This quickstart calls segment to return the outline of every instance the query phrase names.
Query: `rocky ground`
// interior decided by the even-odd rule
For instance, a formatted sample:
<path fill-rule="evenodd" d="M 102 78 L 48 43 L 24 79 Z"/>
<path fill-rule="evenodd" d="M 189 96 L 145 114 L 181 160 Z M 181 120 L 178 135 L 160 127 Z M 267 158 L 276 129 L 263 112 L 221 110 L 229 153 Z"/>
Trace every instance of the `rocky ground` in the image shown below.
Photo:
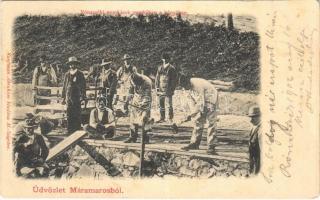
<path fill-rule="evenodd" d="M 122 177 L 139 177 L 139 168 L 140 156 L 139 152 L 133 150 L 99 147 L 91 147 L 87 148 L 81 145 L 81 147 L 77 146 L 64 155 L 68 157 L 68 162 L 61 173 L 59 178 L 78 178 L 93 177 L 97 179 L 102 179 L 107 176 Z M 248 163 L 244 163 L 240 162 L 223 160 L 217 160 L 198 158 L 190 156 L 186 156 L 175 154 L 151 152 L 145 152 L 144 176 L 149 177 L 184 177 L 201 178 L 224 177 L 234 176 L 239 177 L 249 177 L 248 167 L 249 169 Z M 94 151 L 94 153 L 104 157 L 106 159 L 101 163 L 97 163 L 86 151 Z M 51 170 L 51 177 L 54 178 L 59 168 L 56 167 Z"/>

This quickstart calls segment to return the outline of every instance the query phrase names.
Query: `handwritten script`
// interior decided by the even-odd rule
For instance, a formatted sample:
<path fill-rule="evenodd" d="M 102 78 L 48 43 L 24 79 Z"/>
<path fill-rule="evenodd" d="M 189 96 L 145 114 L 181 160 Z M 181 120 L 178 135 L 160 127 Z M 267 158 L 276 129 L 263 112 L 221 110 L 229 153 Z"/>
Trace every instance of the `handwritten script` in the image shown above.
<path fill-rule="evenodd" d="M 305 125 L 303 118 L 307 115 L 314 112 L 312 105 L 312 89 L 313 81 L 314 55 L 314 39 L 319 31 L 310 24 L 305 24 L 298 27 L 292 27 L 286 24 L 290 20 L 276 11 L 272 13 L 268 13 L 268 17 L 271 19 L 264 33 L 266 41 L 262 48 L 267 54 L 265 59 L 268 69 L 268 73 L 267 82 L 269 87 L 264 94 L 269 114 L 268 120 L 262 136 L 263 140 L 263 149 L 262 153 L 263 165 L 262 174 L 265 180 L 269 183 L 273 183 L 276 172 L 283 176 L 289 178 L 293 176 L 291 169 L 294 164 L 294 160 L 292 155 L 294 151 L 295 131 L 305 129 Z"/>

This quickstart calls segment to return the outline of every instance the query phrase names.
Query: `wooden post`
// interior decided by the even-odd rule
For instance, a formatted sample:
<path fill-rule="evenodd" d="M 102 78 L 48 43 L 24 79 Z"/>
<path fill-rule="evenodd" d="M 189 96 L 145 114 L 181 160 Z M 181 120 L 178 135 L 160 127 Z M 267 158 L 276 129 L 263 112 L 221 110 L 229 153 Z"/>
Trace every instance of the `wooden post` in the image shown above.
<path fill-rule="evenodd" d="M 142 130 L 141 145 L 141 149 L 140 160 L 139 173 L 139 177 L 143 177 L 143 168 L 144 160 L 145 144 L 145 136 L 144 123 L 142 126 Z"/>
<path fill-rule="evenodd" d="M 228 24 L 227 22 L 228 28 L 229 30 L 233 30 L 234 29 L 233 22 L 233 18 L 232 13 L 229 13 L 228 16 Z"/>
<path fill-rule="evenodd" d="M 98 81 L 98 77 L 96 74 L 95 81 L 95 100 L 97 97 L 97 87 Z"/>

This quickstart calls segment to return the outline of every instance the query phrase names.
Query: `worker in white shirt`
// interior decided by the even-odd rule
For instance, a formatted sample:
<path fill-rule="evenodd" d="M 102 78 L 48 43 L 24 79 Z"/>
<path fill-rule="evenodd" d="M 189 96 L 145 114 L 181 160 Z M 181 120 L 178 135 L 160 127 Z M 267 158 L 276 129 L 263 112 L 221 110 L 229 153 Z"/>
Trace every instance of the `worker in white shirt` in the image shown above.
<path fill-rule="evenodd" d="M 214 86 L 208 81 L 204 79 L 200 78 L 192 78 L 182 75 L 180 78 L 180 85 L 184 88 L 191 91 L 184 91 L 188 93 L 188 99 L 190 100 L 192 109 L 191 110 L 191 114 L 188 115 L 184 121 L 189 121 L 193 118 L 195 118 L 195 122 L 190 143 L 186 146 L 182 147 L 183 150 L 188 150 L 199 149 L 200 144 L 205 123 L 208 121 L 207 137 L 208 153 L 211 154 L 215 154 L 215 145 L 214 147 L 215 132 L 217 120 L 218 96 L 218 92 Z"/>

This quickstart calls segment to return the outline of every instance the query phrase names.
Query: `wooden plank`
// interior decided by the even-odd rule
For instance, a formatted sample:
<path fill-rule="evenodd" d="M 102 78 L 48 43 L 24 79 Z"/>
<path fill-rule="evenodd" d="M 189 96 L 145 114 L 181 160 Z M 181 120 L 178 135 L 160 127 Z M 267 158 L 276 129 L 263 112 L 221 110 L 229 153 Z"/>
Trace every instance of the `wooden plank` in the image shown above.
<path fill-rule="evenodd" d="M 163 132 L 155 132 L 158 130 L 153 130 L 153 132 L 149 135 L 153 138 L 163 138 L 180 140 L 183 139 L 190 139 L 191 135 L 191 132 L 187 133 L 186 132 L 182 133 L 175 134 L 169 131 L 167 133 Z M 217 132 L 216 137 L 219 138 L 226 140 L 247 141 L 250 138 L 246 135 L 222 135 L 218 133 Z M 116 129 L 118 135 L 128 135 L 128 130 L 120 130 Z M 206 134 L 205 132 L 202 136 L 203 140 L 206 140 Z M 140 135 L 140 132 L 139 133 Z"/>
<path fill-rule="evenodd" d="M 222 160 L 226 160 L 242 162 L 248 162 L 248 155 L 245 153 L 241 153 L 243 152 L 236 153 L 231 152 L 230 151 L 229 156 L 218 155 L 213 155 L 207 154 L 205 149 L 187 151 L 181 150 L 182 144 L 146 144 L 145 149 L 146 151 L 150 151 L 168 153 L 172 153 L 182 155 L 207 158 Z M 94 145 L 112 148 L 123 149 L 127 149 L 140 150 L 141 143 L 125 143 L 122 141 L 100 140 L 84 139 L 85 142 L 91 145 Z"/>
<path fill-rule="evenodd" d="M 62 97 L 52 96 L 44 96 L 36 95 L 35 98 L 38 99 L 53 100 L 62 100 L 63 98 Z M 97 98 L 93 97 L 90 97 L 86 98 L 86 100 L 94 100 Z"/>
<path fill-rule="evenodd" d="M 173 130 L 171 125 L 164 124 L 158 125 L 160 124 L 156 124 L 152 126 L 152 130 L 155 132 L 165 132 L 169 131 L 172 132 Z M 251 131 L 249 130 L 241 130 L 225 129 L 217 128 L 217 133 L 234 134 L 243 134 L 248 133 Z M 179 131 L 178 133 L 188 132 L 192 132 L 193 128 L 194 127 L 186 126 L 179 126 Z M 129 128 L 129 124 L 117 123 L 117 130 L 128 130 Z M 207 128 L 204 128 L 204 131 L 207 131 Z"/>
<path fill-rule="evenodd" d="M 37 95 L 36 94 L 35 99 L 48 100 L 62 100 L 62 98 L 61 97 L 53 96 L 43 96 Z"/>
<path fill-rule="evenodd" d="M 52 90 L 61 90 L 62 92 L 62 87 L 56 87 L 42 86 L 36 86 L 37 89 L 41 89 Z M 104 88 L 101 87 L 96 87 L 98 88 L 94 87 L 87 87 L 86 90 L 100 90 Z"/>
<path fill-rule="evenodd" d="M 80 140 L 88 133 L 84 132 L 86 131 L 81 130 L 77 131 L 72 134 L 64 139 L 55 146 L 49 150 L 49 154 L 46 160 L 46 162 L 47 162 L 51 160 L 65 151 L 73 145 L 77 143 Z"/>
<path fill-rule="evenodd" d="M 42 86 L 36 86 L 37 89 L 41 89 L 54 90 L 62 90 L 62 87 L 56 87 Z"/>

